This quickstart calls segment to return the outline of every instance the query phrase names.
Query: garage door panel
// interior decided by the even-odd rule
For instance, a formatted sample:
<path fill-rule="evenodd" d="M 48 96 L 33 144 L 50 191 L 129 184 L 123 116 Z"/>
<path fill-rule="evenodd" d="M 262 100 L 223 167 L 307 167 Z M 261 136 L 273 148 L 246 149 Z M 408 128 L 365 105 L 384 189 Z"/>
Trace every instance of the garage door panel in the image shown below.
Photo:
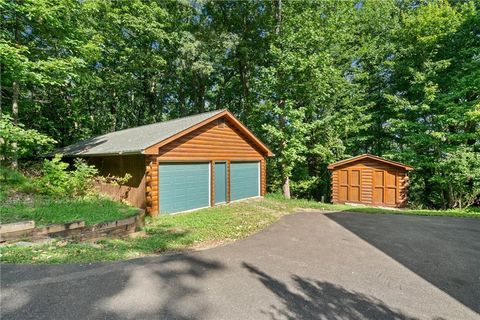
<path fill-rule="evenodd" d="M 236 200 L 258 196 L 259 196 L 259 162 L 244 162 L 240 163 L 231 163 L 230 176 L 231 200 Z"/>
<path fill-rule="evenodd" d="M 170 213 L 194 209 L 209 206 L 209 172 L 210 168 L 208 163 L 161 163 L 159 166 L 159 184 L 160 206 L 160 213 Z"/>

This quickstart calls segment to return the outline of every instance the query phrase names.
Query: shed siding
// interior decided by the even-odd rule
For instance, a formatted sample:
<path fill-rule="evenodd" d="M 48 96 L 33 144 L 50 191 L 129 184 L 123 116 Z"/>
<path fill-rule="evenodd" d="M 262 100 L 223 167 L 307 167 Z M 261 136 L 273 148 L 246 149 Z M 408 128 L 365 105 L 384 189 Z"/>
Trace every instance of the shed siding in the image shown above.
<path fill-rule="evenodd" d="M 241 132 L 231 123 L 227 120 L 223 121 L 216 120 L 181 137 L 159 148 L 157 155 L 151 155 L 147 157 L 146 166 L 146 171 L 147 213 L 155 216 L 158 212 L 159 207 L 158 186 L 161 178 L 158 174 L 158 167 L 162 162 L 175 161 L 211 161 L 212 165 L 211 179 L 211 205 L 215 204 L 214 194 L 215 186 L 213 161 L 227 161 L 227 202 L 231 200 L 230 189 L 230 161 L 260 161 L 261 191 L 261 195 L 264 195 L 266 191 L 266 181 L 265 155 Z"/>
<path fill-rule="evenodd" d="M 361 176 L 362 191 L 361 202 L 370 203 L 372 202 L 373 192 L 373 170 L 369 168 L 364 168 L 366 169 L 361 170 Z"/>
<path fill-rule="evenodd" d="M 137 207 L 142 208 L 146 208 L 145 195 L 145 155 L 126 155 L 124 156 L 102 156 L 86 157 L 87 163 L 96 167 L 99 171 L 100 175 L 105 176 L 113 176 L 124 177 L 126 173 L 132 176 L 126 184 L 121 186 L 105 183 L 101 183 L 97 184 L 97 187 L 100 192 L 116 200 L 125 200 Z"/>
<path fill-rule="evenodd" d="M 357 161 L 338 166 L 333 169 L 331 178 L 332 183 L 331 187 L 332 201 L 334 203 L 357 202 L 366 204 L 397 207 L 402 207 L 406 205 L 407 201 L 407 197 L 408 177 L 405 170 L 396 166 L 370 159 L 363 159 Z M 350 187 L 352 182 L 348 179 L 355 179 L 358 170 L 360 173 L 360 194 L 359 201 L 352 200 L 344 201 L 345 197 L 352 199 L 356 199 L 356 191 Z M 349 193 L 346 196 L 347 189 Z"/>

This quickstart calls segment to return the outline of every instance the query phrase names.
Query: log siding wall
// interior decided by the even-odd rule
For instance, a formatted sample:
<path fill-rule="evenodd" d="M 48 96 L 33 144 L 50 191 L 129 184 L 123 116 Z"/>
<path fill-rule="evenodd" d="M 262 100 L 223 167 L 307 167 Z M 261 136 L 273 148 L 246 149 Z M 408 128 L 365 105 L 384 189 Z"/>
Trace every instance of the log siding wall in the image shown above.
<path fill-rule="evenodd" d="M 260 186 L 260 194 L 261 196 L 265 196 L 266 192 L 266 160 L 264 159 L 262 159 L 260 163 L 260 168 L 261 172 L 260 173 L 261 177 Z"/>
<path fill-rule="evenodd" d="M 146 159 L 146 195 L 145 193 L 146 199 L 146 213 L 150 215 L 155 215 L 159 208 L 158 193 L 159 182 L 158 165 L 157 156 L 148 156 Z"/>
<path fill-rule="evenodd" d="M 265 159 L 266 155 L 262 151 L 228 120 L 224 119 L 219 119 L 205 125 L 159 148 L 157 155 L 150 155 L 146 157 L 146 212 L 151 215 L 158 214 L 160 205 L 158 188 L 161 177 L 158 174 L 158 166 L 165 162 L 209 162 L 211 165 L 211 206 L 215 205 L 215 176 L 214 161 L 226 161 L 227 165 L 227 202 L 230 202 L 230 165 L 231 161 L 260 161 L 260 192 L 263 197 L 266 192 L 266 164 Z"/>
<path fill-rule="evenodd" d="M 177 139 L 166 145 L 159 148 L 158 153 L 159 160 L 163 161 L 166 160 L 225 160 L 260 160 L 264 158 L 259 150 L 249 141 L 247 137 L 226 120 L 224 124 L 214 121 L 206 125 Z"/>

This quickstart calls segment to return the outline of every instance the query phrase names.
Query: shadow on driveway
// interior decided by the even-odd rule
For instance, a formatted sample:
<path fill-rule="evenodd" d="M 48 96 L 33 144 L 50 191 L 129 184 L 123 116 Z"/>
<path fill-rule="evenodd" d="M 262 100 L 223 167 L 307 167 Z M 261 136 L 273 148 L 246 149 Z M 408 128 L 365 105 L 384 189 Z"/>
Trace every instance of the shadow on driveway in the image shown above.
<path fill-rule="evenodd" d="M 345 212 L 325 214 L 327 217 L 344 227 L 400 263 L 424 279 L 442 290 L 474 311 L 480 314 L 480 219 L 470 218 L 436 217 L 410 216 L 404 215 L 350 213 Z"/>
<path fill-rule="evenodd" d="M 263 311 L 273 319 L 388 319 L 414 319 L 388 307 L 383 301 L 358 292 L 350 291 L 340 286 L 328 282 L 305 278 L 296 275 L 290 276 L 295 286 L 294 290 L 290 290 L 285 283 L 268 275 L 249 263 L 243 263 L 243 267 L 256 276 L 263 284 L 268 289 L 278 297 L 284 307 L 281 308 L 271 305 L 271 311 Z"/>
<path fill-rule="evenodd" d="M 2 284 L 1 319 L 133 319 L 194 319 L 209 313 L 209 306 L 203 303 L 199 303 L 186 307 L 184 301 L 202 293 L 198 282 L 212 273 L 224 269 L 223 265 L 215 260 L 205 259 L 191 255 L 178 255 L 140 259 L 117 263 L 111 263 L 88 265 L 46 265 L 28 266 L 36 274 L 42 274 L 42 268 L 50 275 L 40 279 L 17 279 L 20 283 L 11 282 L 14 286 L 11 290 L 7 282 Z M 2 265 L 2 271 L 15 273 L 15 265 Z M 56 269 L 58 274 L 54 275 Z"/>

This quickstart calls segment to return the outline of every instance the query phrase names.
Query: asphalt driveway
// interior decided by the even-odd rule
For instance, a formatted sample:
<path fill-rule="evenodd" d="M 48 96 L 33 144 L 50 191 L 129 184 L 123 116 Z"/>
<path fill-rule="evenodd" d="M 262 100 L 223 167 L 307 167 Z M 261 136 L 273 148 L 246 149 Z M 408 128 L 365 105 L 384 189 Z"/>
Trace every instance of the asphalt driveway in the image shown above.
<path fill-rule="evenodd" d="M 247 239 L 217 248 L 192 253 L 139 259 L 124 262 L 81 265 L 1 265 L 1 319 L 346 319 L 480 319 L 480 219 L 334 213 L 327 214 L 306 212 L 284 217 L 267 229 Z"/>

